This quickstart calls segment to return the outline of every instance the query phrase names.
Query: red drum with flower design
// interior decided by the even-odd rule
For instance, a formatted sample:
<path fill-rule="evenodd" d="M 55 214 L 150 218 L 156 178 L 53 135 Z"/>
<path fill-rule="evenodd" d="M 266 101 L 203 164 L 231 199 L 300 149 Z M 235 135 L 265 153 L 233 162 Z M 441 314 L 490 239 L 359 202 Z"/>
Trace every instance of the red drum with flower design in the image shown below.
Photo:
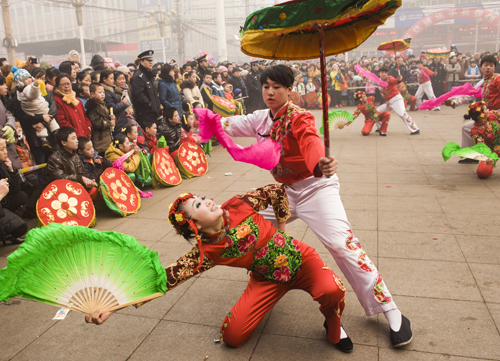
<path fill-rule="evenodd" d="M 302 97 L 301 97 L 299 93 L 295 91 L 292 91 L 289 98 L 294 104 L 300 107 L 302 107 L 304 106 Z"/>
<path fill-rule="evenodd" d="M 196 144 L 188 142 L 182 144 L 178 150 L 176 162 L 178 167 L 182 174 L 189 178 L 196 176 L 201 176 L 205 174 L 208 170 L 208 163 L 204 152 L 202 148 Z"/>
<path fill-rule="evenodd" d="M 95 211 L 93 203 L 89 194 L 81 184 L 67 180 L 57 180 L 50 183 L 44 190 L 37 202 L 36 210 L 38 221 L 38 225 L 42 227 L 54 222 L 66 225 L 78 225 L 88 227 L 94 225 L 95 221 Z"/>
<path fill-rule="evenodd" d="M 311 93 L 307 93 L 305 97 L 306 102 L 309 107 L 315 107 L 319 105 L 319 98 L 318 93 L 314 92 L 309 92 Z"/>
<path fill-rule="evenodd" d="M 166 186 L 174 186 L 180 184 L 182 180 L 181 176 L 175 162 L 172 158 L 168 152 L 168 148 L 158 148 L 155 152 L 153 156 L 152 167 L 152 171 L 154 175 L 154 180 Z"/>
<path fill-rule="evenodd" d="M 141 202 L 139 194 L 135 186 L 131 180 L 123 171 L 113 168 L 107 168 L 102 174 L 100 178 L 100 188 L 105 202 L 110 209 L 124 217 L 135 213 L 140 209 Z"/>

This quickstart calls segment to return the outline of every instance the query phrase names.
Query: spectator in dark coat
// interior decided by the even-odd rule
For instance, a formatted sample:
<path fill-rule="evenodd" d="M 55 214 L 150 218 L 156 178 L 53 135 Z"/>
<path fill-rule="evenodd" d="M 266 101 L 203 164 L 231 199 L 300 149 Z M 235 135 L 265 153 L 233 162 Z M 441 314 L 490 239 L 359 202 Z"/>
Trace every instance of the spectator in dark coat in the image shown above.
<path fill-rule="evenodd" d="M 159 95 L 160 101 L 164 109 L 171 107 L 176 108 L 181 118 L 183 113 L 182 110 L 181 98 L 179 90 L 174 79 L 175 71 L 174 67 L 168 64 L 164 64 L 161 68 L 160 79 L 158 83 L 159 91 Z"/>
<path fill-rule="evenodd" d="M 127 116 L 127 109 L 130 105 L 126 97 L 122 99 L 120 97 L 115 91 L 114 74 L 112 70 L 104 70 L 101 73 L 100 81 L 104 88 L 105 94 L 104 102 L 108 108 L 113 108 L 113 113 L 116 117 L 115 126 L 113 134 L 115 135 L 121 132 L 121 129 L 126 127 L 128 121 Z"/>

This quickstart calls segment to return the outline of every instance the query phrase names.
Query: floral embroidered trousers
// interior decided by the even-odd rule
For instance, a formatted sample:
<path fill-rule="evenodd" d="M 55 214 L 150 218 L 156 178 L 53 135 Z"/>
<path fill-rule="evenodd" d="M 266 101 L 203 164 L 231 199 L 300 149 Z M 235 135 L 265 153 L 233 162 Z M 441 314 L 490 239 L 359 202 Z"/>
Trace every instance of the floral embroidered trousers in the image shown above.
<path fill-rule="evenodd" d="M 320 310 L 324 315 L 329 328 L 328 340 L 333 343 L 338 343 L 340 339 L 340 331 L 341 317 L 345 304 L 345 288 L 340 278 L 336 276 L 332 270 L 327 267 L 313 248 L 303 243 L 298 242 L 302 255 L 302 263 L 300 271 L 290 283 L 275 283 L 267 280 L 261 276 L 251 273 L 249 282 L 243 294 L 226 317 L 221 328 L 222 341 L 230 347 L 239 347 L 250 338 L 260 322 L 281 298 L 289 291 L 293 289 L 300 289 L 309 293 L 320 305 Z"/>
<path fill-rule="evenodd" d="M 335 175 L 330 178 L 323 177 L 319 178 L 311 177 L 295 183 L 285 186 L 290 206 L 291 216 L 287 223 L 299 218 L 306 223 L 326 247 L 349 282 L 368 316 L 387 311 L 397 308 L 375 265 L 370 260 L 357 239 L 353 234 L 344 209 L 339 193 L 339 178 Z M 276 223 L 273 208 L 269 207 L 260 213 L 270 221 Z"/>
<path fill-rule="evenodd" d="M 412 133 L 417 131 L 419 128 L 407 112 L 405 108 L 404 100 L 402 96 L 398 94 L 385 103 L 376 109 L 379 113 L 387 111 L 391 109 L 402 119 L 407 127 Z M 380 126 L 378 123 L 377 125 L 378 129 Z"/>

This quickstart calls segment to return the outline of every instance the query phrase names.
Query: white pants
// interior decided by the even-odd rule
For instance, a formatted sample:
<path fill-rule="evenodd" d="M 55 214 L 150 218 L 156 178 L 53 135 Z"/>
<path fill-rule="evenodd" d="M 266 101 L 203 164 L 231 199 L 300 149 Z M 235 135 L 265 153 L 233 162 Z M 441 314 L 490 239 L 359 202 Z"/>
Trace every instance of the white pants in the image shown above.
<path fill-rule="evenodd" d="M 472 138 L 471 135 L 471 130 L 474 124 L 474 121 L 470 121 L 465 123 L 462 125 L 462 142 L 461 144 L 462 148 L 472 147 L 475 143 Z"/>
<path fill-rule="evenodd" d="M 398 94 L 385 103 L 378 107 L 377 110 L 380 114 L 380 112 L 388 111 L 388 109 L 393 109 L 396 114 L 402 119 L 407 127 L 412 133 L 417 131 L 419 129 L 416 124 L 407 112 L 405 106 L 403 97 L 399 94 Z M 378 129 L 380 124 L 377 124 Z"/>
<path fill-rule="evenodd" d="M 435 98 L 435 95 L 430 81 L 421 84 L 419 84 L 417 91 L 415 95 L 417 103 L 417 106 L 420 107 L 422 103 L 422 99 L 425 92 L 425 94 L 429 100 Z"/>
<path fill-rule="evenodd" d="M 397 308 L 376 267 L 369 258 L 353 234 L 340 198 L 338 178 L 335 174 L 332 178 L 319 178 L 311 177 L 293 184 L 285 186 L 290 206 L 291 216 L 287 223 L 291 222 L 298 218 L 302 219 L 311 229 L 321 241 L 331 254 L 353 289 L 368 316 L 387 311 Z M 260 212 L 266 219 L 276 224 L 275 215 L 272 206 Z"/>

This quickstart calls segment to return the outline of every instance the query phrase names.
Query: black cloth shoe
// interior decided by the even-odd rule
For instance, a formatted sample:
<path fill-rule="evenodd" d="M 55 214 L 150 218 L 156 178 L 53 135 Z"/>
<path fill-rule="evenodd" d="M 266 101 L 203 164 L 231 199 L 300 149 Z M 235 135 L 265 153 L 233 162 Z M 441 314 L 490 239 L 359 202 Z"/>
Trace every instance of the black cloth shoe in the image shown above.
<path fill-rule="evenodd" d="M 410 321 L 402 314 L 402 322 L 400 330 L 396 332 L 391 329 L 390 332 L 390 339 L 393 347 L 397 348 L 408 344 L 412 341 L 413 335 Z"/>
<path fill-rule="evenodd" d="M 479 160 L 472 159 L 466 158 L 464 158 L 460 160 L 459 159 L 458 163 L 463 164 L 475 164 L 479 163 Z"/>
<path fill-rule="evenodd" d="M 379 135 L 382 136 L 387 136 L 387 134 L 385 133 L 379 132 Z"/>
<path fill-rule="evenodd" d="M 349 353 L 353 351 L 353 344 L 350 338 L 348 336 L 347 338 L 341 339 L 340 340 L 337 344 L 333 344 L 338 350 L 345 353 Z M 328 338 L 328 326 L 326 320 L 324 323 L 324 327 L 326 330 L 327 336 L 327 340 Z M 341 323 L 341 328 L 343 328 L 342 324 Z"/>
<path fill-rule="evenodd" d="M 420 130 L 416 130 L 418 131 L 412 132 L 409 134 L 412 135 L 420 134 Z"/>

